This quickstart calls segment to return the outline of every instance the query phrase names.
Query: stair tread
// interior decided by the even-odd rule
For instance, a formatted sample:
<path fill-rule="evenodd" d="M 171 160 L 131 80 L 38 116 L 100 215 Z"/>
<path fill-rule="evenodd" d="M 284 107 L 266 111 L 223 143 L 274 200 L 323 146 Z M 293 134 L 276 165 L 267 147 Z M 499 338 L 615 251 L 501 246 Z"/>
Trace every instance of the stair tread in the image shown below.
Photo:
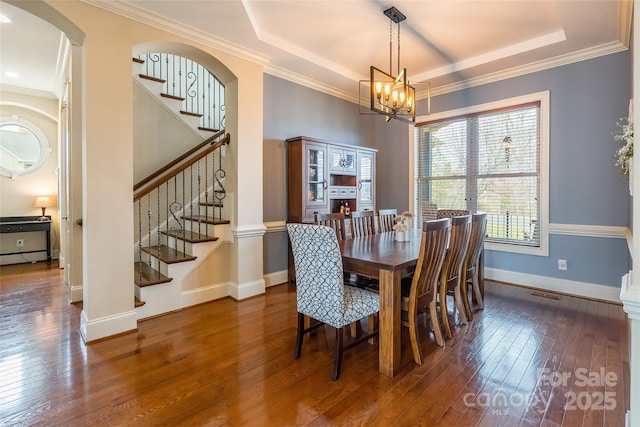
<path fill-rule="evenodd" d="M 147 286 L 158 284 L 165 283 L 172 281 L 172 278 L 165 276 L 158 271 L 152 268 L 148 264 L 141 262 L 136 262 L 134 269 L 134 280 L 135 284 L 142 287 Z"/>
<path fill-rule="evenodd" d="M 140 78 L 149 80 L 161 83 L 165 83 L 166 81 L 166 80 L 142 74 L 138 74 Z"/>
<path fill-rule="evenodd" d="M 219 132 L 219 129 L 210 128 L 204 127 L 199 126 L 198 129 L 204 131 L 217 132 Z"/>
<path fill-rule="evenodd" d="M 217 225 L 222 224 L 230 224 L 230 220 L 218 219 L 214 219 L 210 216 L 200 215 L 194 215 L 190 216 L 182 216 L 182 218 L 187 220 Z"/>
<path fill-rule="evenodd" d="M 195 260 L 197 257 L 190 255 L 184 253 L 174 248 L 171 248 L 165 245 L 160 245 L 160 247 L 156 246 L 148 247 L 144 247 L 140 249 L 156 257 L 165 263 L 170 264 Z"/>
<path fill-rule="evenodd" d="M 199 205 L 202 206 L 213 207 L 217 207 L 221 208 L 224 207 L 223 203 L 219 202 L 200 202 Z"/>
<path fill-rule="evenodd" d="M 172 95 L 165 93 L 161 93 L 160 96 L 166 98 L 182 101 L 183 101 L 186 99 L 183 97 Z"/>
<path fill-rule="evenodd" d="M 217 241 L 219 237 L 211 236 L 192 231 L 186 230 L 180 231 L 162 231 L 161 233 L 166 235 L 180 239 L 190 243 L 206 242 L 211 241 Z"/>
<path fill-rule="evenodd" d="M 145 61 L 139 58 L 132 57 L 134 58 L 132 58 L 133 62 L 135 62 L 141 64 L 143 64 Z"/>
<path fill-rule="evenodd" d="M 136 297 L 134 297 L 134 306 L 135 308 L 140 307 L 144 305 L 145 305 L 145 301 L 142 301 Z"/>
<path fill-rule="evenodd" d="M 180 113 L 184 115 L 187 115 L 197 117 L 202 117 L 203 115 L 199 113 L 196 113 L 183 110 L 180 110 Z"/>

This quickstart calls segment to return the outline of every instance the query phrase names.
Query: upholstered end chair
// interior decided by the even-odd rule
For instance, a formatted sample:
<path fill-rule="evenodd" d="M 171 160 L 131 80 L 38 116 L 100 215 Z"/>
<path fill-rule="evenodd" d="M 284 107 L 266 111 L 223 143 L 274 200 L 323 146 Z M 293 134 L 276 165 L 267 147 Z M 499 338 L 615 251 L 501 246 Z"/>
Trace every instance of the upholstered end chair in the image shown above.
<path fill-rule="evenodd" d="M 343 328 L 355 322 L 378 313 L 380 308 L 380 303 L 378 294 L 359 288 L 344 285 L 341 253 L 335 231 L 327 226 L 304 224 L 287 224 L 287 229 L 291 243 L 296 274 L 298 325 L 295 358 L 300 358 L 304 334 L 324 324 L 334 327 L 336 332 L 335 344 L 334 380 L 339 379 L 343 351 L 369 339 L 378 334 L 377 330 L 360 337 L 345 345 L 343 341 Z M 304 315 L 321 322 L 304 328 Z"/>

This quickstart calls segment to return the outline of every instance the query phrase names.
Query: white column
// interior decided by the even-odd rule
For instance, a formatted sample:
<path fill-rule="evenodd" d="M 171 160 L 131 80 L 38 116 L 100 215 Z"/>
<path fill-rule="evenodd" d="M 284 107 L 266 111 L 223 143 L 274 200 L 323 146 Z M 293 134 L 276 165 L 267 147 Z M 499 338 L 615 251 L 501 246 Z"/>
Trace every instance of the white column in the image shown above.
<path fill-rule="evenodd" d="M 622 289 L 620 297 L 624 306 L 624 310 L 630 318 L 630 408 L 628 415 L 627 426 L 640 426 L 640 267 L 635 272 L 631 271 L 623 280 Z M 638 193 L 640 186 L 640 156 L 636 155 L 633 159 L 633 186 L 635 195 L 633 199 L 633 233 L 632 256 L 640 253 L 640 197 Z M 633 61 L 632 67 L 633 73 L 633 100 L 634 107 L 633 116 L 634 126 L 640 123 L 640 52 L 632 53 Z M 637 49 L 640 45 L 640 2 L 634 0 L 633 23 L 633 40 L 630 44 Z M 635 132 L 635 139 L 637 139 L 637 130 Z M 640 257 L 635 261 L 640 262 Z"/>

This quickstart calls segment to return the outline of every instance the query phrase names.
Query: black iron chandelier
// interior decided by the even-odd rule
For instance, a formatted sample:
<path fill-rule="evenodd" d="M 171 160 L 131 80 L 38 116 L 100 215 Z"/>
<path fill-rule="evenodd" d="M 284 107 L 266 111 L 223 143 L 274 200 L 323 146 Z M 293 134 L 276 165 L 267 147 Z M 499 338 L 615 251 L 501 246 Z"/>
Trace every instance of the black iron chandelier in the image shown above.
<path fill-rule="evenodd" d="M 387 121 L 393 118 L 415 125 L 416 103 L 416 91 L 414 86 L 409 82 L 406 69 L 400 69 L 400 22 L 405 20 L 406 16 L 393 6 L 383 12 L 389 19 L 390 24 L 389 39 L 389 74 L 372 65 L 370 69 L 370 109 L 375 112 L 386 116 Z M 392 76 L 393 27 L 393 23 L 397 24 L 397 76 Z M 430 110 L 430 85 L 427 83 L 427 98 L 428 110 Z"/>

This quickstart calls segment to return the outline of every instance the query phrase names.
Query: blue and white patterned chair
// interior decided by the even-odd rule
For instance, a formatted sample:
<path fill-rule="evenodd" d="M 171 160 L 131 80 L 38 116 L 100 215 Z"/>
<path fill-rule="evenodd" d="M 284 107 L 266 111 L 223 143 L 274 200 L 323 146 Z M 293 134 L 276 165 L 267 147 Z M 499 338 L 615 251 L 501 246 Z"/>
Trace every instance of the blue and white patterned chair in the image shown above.
<path fill-rule="evenodd" d="M 304 334 L 326 323 L 335 328 L 335 358 L 333 379 L 337 380 L 340 374 L 343 351 L 369 339 L 378 334 L 377 330 L 356 339 L 345 345 L 343 341 L 343 328 L 354 322 L 377 313 L 380 307 L 379 295 L 363 289 L 344 285 L 342 259 L 336 234 L 330 227 L 305 224 L 286 224 L 292 248 L 296 273 L 298 325 L 295 358 L 300 358 Z M 306 328 L 304 326 L 304 315 L 321 322 Z"/>

